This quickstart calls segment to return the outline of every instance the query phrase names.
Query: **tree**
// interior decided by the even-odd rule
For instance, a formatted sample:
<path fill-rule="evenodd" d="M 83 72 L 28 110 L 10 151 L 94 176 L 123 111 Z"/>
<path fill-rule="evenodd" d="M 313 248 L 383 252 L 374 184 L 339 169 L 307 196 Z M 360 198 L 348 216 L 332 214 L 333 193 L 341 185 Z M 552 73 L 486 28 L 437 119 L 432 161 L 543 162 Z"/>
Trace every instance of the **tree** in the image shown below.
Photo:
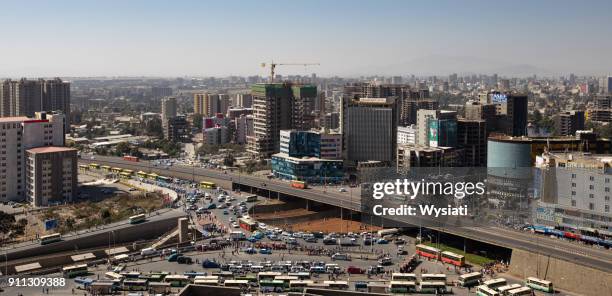
<path fill-rule="evenodd" d="M 232 153 L 228 153 L 224 158 L 223 160 L 223 164 L 230 167 L 234 166 L 235 160 L 235 158 Z"/>
<path fill-rule="evenodd" d="M 115 147 L 116 154 L 119 156 L 121 156 L 129 154 L 131 150 L 131 148 L 128 142 L 119 142 Z"/>
<path fill-rule="evenodd" d="M 111 214 L 108 208 L 103 209 L 100 213 L 100 215 L 101 219 L 106 220 L 110 219 L 111 215 Z"/>
<path fill-rule="evenodd" d="M 160 138 L 163 137 L 163 130 L 162 123 L 160 118 L 153 118 L 148 124 L 146 128 L 146 130 L 147 134 L 151 136 L 155 136 Z"/>
<path fill-rule="evenodd" d="M 203 126 L 203 115 L 201 114 L 194 114 L 193 117 L 193 126 L 199 130 L 201 130 Z"/>

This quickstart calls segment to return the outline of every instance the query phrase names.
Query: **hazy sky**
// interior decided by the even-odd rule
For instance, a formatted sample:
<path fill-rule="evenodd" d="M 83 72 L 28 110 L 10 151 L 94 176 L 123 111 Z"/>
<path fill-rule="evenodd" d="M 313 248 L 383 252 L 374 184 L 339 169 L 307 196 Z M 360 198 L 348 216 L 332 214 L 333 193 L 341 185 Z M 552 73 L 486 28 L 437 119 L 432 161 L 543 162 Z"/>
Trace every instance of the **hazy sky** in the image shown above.
<path fill-rule="evenodd" d="M 0 76 L 65 76 L 138 75 L 156 76 L 209 75 L 265 75 L 259 63 L 273 59 L 278 62 L 321 62 L 319 67 L 278 67 L 278 74 L 307 74 L 315 71 L 320 76 L 372 74 L 446 74 L 450 72 L 462 73 L 475 71 L 509 73 L 518 72 L 600 74 L 612 72 L 612 1 L 472 1 L 468 0 L 446 1 L 341 1 L 337 0 L 277 1 L 266 0 L 256 1 L 137 1 L 133 0 L 67 1 L 0 1 L 0 26 L 2 30 L 0 48 Z"/>

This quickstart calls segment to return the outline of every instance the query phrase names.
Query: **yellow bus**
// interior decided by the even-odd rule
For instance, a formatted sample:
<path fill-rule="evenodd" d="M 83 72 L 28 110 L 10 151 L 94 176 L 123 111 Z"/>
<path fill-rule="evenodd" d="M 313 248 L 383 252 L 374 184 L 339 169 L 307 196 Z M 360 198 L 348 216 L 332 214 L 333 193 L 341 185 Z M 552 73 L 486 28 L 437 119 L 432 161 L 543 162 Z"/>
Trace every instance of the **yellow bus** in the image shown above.
<path fill-rule="evenodd" d="M 112 167 L 111 170 L 113 173 L 117 173 L 117 174 L 122 172 L 122 168 L 116 167 Z"/>
<path fill-rule="evenodd" d="M 86 165 L 79 165 L 79 169 L 84 171 L 89 170 L 90 167 Z"/>
<path fill-rule="evenodd" d="M 134 173 L 133 170 L 127 169 L 122 169 L 122 172 L 124 172 L 132 174 Z"/>
<path fill-rule="evenodd" d="M 123 172 L 121 172 L 120 175 L 121 178 L 124 178 L 129 179 L 132 175 L 131 173 Z"/>
<path fill-rule="evenodd" d="M 99 169 L 100 167 L 100 165 L 96 163 L 90 163 L 89 166 L 90 168 L 95 169 Z"/>
<path fill-rule="evenodd" d="M 200 184 L 200 188 L 203 189 L 214 189 L 216 188 L 216 184 L 212 182 L 205 181 L 201 181 Z"/>
<path fill-rule="evenodd" d="M 156 180 L 158 176 L 156 173 L 151 173 L 147 175 L 147 178 L 152 180 Z"/>
<path fill-rule="evenodd" d="M 147 178 L 148 174 L 146 172 L 142 171 L 138 171 L 137 173 L 138 177 L 143 178 Z"/>

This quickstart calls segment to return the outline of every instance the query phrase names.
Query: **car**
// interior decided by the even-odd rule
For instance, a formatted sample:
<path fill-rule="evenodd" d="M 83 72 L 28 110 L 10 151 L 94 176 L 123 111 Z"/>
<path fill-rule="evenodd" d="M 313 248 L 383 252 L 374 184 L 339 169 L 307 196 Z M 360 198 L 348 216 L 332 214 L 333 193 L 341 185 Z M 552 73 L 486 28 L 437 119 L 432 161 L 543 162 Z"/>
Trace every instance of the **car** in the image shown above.
<path fill-rule="evenodd" d="M 229 220 L 229 222 L 234 222 L 237 220 L 233 217 L 230 217 Z"/>
<path fill-rule="evenodd" d="M 259 250 L 260 255 L 261 254 L 266 254 L 268 255 L 272 254 L 272 250 L 271 249 L 263 248 Z"/>
<path fill-rule="evenodd" d="M 182 256 L 181 254 L 177 253 L 173 253 L 165 258 L 168 260 L 166 261 L 171 262 L 176 262 L 178 258 L 178 257 Z"/>
<path fill-rule="evenodd" d="M 399 245 L 405 244 L 406 241 L 402 238 L 399 238 L 395 239 L 394 243 L 398 245 Z"/>
<path fill-rule="evenodd" d="M 224 210 L 223 213 L 223 215 L 227 215 L 230 213 L 226 210 Z"/>
<path fill-rule="evenodd" d="M 365 270 L 361 268 L 353 266 L 349 266 L 347 269 L 347 273 L 350 274 L 361 274 L 365 273 Z"/>
<path fill-rule="evenodd" d="M 256 249 L 252 248 L 247 248 L 245 251 L 245 253 L 250 254 L 255 254 L 257 253 Z"/>
<path fill-rule="evenodd" d="M 240 227 L 238 223 L 234 222 L 231 224 L 232 228 L 239 228 Z"/>
<path fill-rule="evenodd" d="M 335 261 L 336 260 L 347 260 L 347 261 L 351 260 L 349 255 L 347 254 L 340 253 L 336 253 L 331 256 L 331 259 Z"/>
<path fill-rule="evenodd" d="M 347 190 L 346 189 L 342 187 L 343 188 L 339 188 L 339 192 L 347 192 Z"/>
<path fill-rule="evenodd" d="M 388 240 L 382 238 L 377 240 L 377 244 L 388 244 Z"/>
<path fill-rule="evenodd" d="M 202 267 L 205 268 L 220 268 L 220 264 L 214 261 L 211 261 L 207 259 L 202 262 Z"/>
<path fill-rule="evenodd" d="M 307 242 L 312 243 L 317 243 L 318 241 L 318 239 L 314 237 L 308 237 L 304 239 L 306 243 Z"/>
<path fill-rule="evenodd" d="M 209 209 L 216 209 L 217 208 L 216 204 L 213 203 L 209 205 L 208 208 Z"/>
<path fill-rule="evenodd" d="M 177 261 L 178 264 L 192 264 L 193 262 L 192 258 L 187 256 L 179 256 L 176 261 Z"/>
<path fill-rule="evenodd" d="M 246 240 L 252 243 L 254 243 L 258 241 L 258 238 L 253 236 L 251 236 L 246 239 Z"/>

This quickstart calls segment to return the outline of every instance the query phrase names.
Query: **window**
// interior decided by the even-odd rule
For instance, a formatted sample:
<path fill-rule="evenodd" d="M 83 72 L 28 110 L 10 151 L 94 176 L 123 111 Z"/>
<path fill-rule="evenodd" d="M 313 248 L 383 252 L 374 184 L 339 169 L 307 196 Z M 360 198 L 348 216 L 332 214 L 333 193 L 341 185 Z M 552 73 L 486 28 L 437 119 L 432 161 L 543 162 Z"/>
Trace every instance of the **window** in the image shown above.
<path fill-rule="evenodd" d="M 589 210 L 594 210 L 594 204 L 593 203 L 589 203 Z"/>
<path fill-rule="evenodd" d="M 572 187 L 576 187 L 576 183 L 572 183 L 571 185 Z"/>
<path fill-rule="evenodd" d="M 605 187 L 605 192 L 610 192 L 610 188 L 609 187 Z"/>
<path fill-rule="evenodd" d="M 610 179 L 609 178 L 605 178 L 605 183 L 610 183 Z"/>
<path fill-rule="evenodd" d="M 574 179 L 576 178 L 576 174 L 571 174 L 571 178 Z"/>
<path fill-rule="evenodd" d="M 589 194 L 589 198 L 594 198 L 594 194 Z"/>
<path fill-rule="evenodd" d="M 594 189 L 594 185 L 589 185 L 589 190 L 593 190 Z"/>
<path fill-rule="evenodd" d="M 606 196 L 604 197 L 605 201 L 610 201 L 610 196 Z"/>
<path fill-rule="evenodd" d="M 609 212 L 610 210 L 610 209 L 609 205 L 605 205 L 604 210 L 605 212 Z"/>
<path fill-rule="evenodd" d="M 571 200 L 571 205 L 575 207 L 576 205 L 576 200 Z"/>
<path fill-rule="evenodd" d="M 590 181 L 594 181 L 594 176 L 591 176 L 589 177 Z"/>
<path fill-rule="evenodd" d="M 571 193 L 572 196 L 575 196 L 576 194 L 575 190 L 574 192 L 573 190 Z"/>

